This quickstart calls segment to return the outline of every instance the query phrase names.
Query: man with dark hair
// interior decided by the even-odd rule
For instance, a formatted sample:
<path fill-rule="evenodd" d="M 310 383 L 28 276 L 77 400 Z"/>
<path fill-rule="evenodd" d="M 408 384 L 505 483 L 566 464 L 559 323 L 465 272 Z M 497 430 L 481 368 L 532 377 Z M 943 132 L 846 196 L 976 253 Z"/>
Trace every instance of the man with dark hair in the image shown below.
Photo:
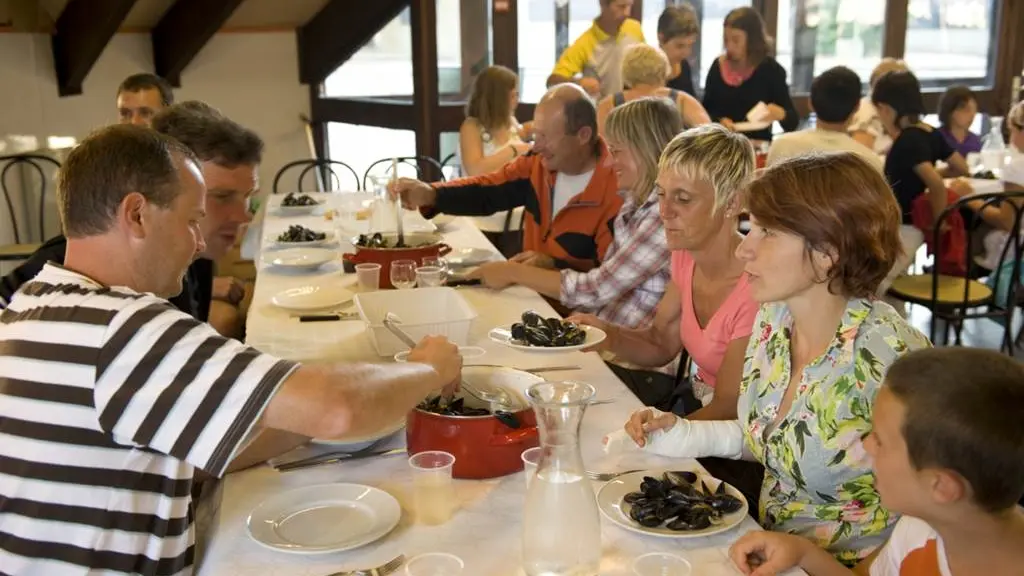
<path fill-rule="evenodd" d="M 438 213 L 457 215 L 480 216 L 524 206 L 526 213 L 522 252 L 511 260 L 543 267 L 587 271 L 600 264 L 612 240 L 612 224 L 623 203 L 616 177 L 608 159 L 608 149 L 598 134 L 595 108 L 583 89 L 573 84 L 562 84 L 548 90 L 536 107 L 534 119 L 535 142 L 532 151 L 492 173 L 443 183 L 428 184 L 414 179 L 400 179 L 393 185 L 392 194 L 400 195 L 406 208 L 420 208 L 428 218 Z"/>
<path fill-rule="evenodd" d="M 427 337 L 411 351 L 408 363 L 383 365 L 349 364 L 300 365 L 273 357 L 215 333 L 209 326 L 171 307 L 163 298 L 180 291 L 186 268 L 205 247 L 199 225 L 208 204 L 199 158 L 175 139 L 146 128 L 120 125 L 101 129 L 73 149 L 61 169 L 56 201 L 68 239 L 65 265 L 48 264 L 0 313 L 0 462 L 3 473 L 0 494 L 0 573 L 81 576 L 88 574 L 192 574 L 196 553 L 195 499 L 190 493 L 201 472 L 218 478 L 250 451 L 250 439 L 262 434 L 306 439 L 364 435 L 403 416 L 424 397 L 460 379 L 461 361 L 457 347 L 442 337 Z"/>
<path fill-rule="evenodd" d="M 788 158 L 814 152 L 835 151 L 852 152 L 862 157 L 881 172 L 883 168 L 883 158 L 852 138 L 848 132 L 848 127 L 860 105 L 861 83 L 859 76 L 852 70 L 843 66 L 837 66 L 824 72 L 812 81 L 810 100 L 812 109 L 816 116 L 815 127 L 783 135 L 775 139 L 771 144 L 766 162 L 770 166 Z"/>
<path fill-rule="evenodd" d="M 241 226 L 249 221 L 248 199 L 258 188 L 258 166 L 262 158 L 263 142 L 255 133 L 230 120 L 214 109 L 200 102 L 183 102 L 164 110 L 153 119 L 153 128 L 181 142 L 197 156 L 208 188 L 206 212 L 200 223 L 206 246 L 187 272 L 182 293 L 169 299 L 173 305 L 201 321 L 208 321 L 223 335 L 234 337 L 240 335 L 242 315 L 237 306 L 245 296 L 244 286 L 233 278 L 214 278 L 212 261 L 223 257 L 235 243 Z M 24 263 L 0 281 L 0 307 L 10 300 L 17 289 L 39 273 L 47 261 L 64 263 L 66 238 L 60 235 L 46 243 Z"/>
<path fill-rule="evenodd" d="M 570 82 L 576 83 L 592 96 L 598 98 L 622 91 L 621 63 L 625 48 L 645 41 L 641 23 L 630 16 L 634 0 L 600 0 L 600 14 L 586 31 L 564 50 L 547 81 L 547 87 Z"/>
<path fill-rule="evenodd" d="M 123 124 L 131 124 L 149 126 L 153 116 L 160 110 L 175 103 L 171 86 L 167 81 L 153 74 L 141 73 L 127 77 L 119 86 L 116 97 L 119 122 Z"/>

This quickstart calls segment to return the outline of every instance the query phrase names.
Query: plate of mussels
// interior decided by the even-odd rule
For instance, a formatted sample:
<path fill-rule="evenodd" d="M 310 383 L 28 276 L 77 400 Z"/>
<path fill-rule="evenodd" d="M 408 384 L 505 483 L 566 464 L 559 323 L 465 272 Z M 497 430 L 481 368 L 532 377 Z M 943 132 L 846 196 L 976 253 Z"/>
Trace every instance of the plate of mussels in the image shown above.
<path fill-rule="evenodd" d="M 271 236 L 270 240 L 278 245 L 300 247 L 307 246 L 311 247 L 326 244 L 333 240 L 334 233 L 318 231 L 299 225 L 290 225 L 288 229 L 276 235 Z"/>
<path fill-rule="evenodd" d="M 297 194 L 293 192 L 287 194 L 280 203 L 278 210 L 282 215 L 303 215 L 312 213 L 317 208 L 321 205 L 321 202 L 308 194 Z"/>
<path fill-rule="evenodd" d="M 523 313 L 520 322 L 514 323 L 509 328 L 499 327 L 492 329 L 488 335 L 491 340 L 515 349 L 533 352 L 559 352 L 582 349 L 596 345 L 606 338 L 605 332 L 592 326 L 580 325 L 555 317 L 545 318 L 535 311 L 530 310 Z"/>
<path fill-rule="evenodd" d="M 648 470 L 623 475 L 605 484 L 598 493 L 597 499 L 600 510 L 611 521 L 628 530 L 647 535 L 670 538 L 689 538 L 710 536 L 729 530 L 741 523 L 747 514 L 748 505 L 742 493 L 734 487 L 709 475 L 686 471 L 652 471 Z"/>

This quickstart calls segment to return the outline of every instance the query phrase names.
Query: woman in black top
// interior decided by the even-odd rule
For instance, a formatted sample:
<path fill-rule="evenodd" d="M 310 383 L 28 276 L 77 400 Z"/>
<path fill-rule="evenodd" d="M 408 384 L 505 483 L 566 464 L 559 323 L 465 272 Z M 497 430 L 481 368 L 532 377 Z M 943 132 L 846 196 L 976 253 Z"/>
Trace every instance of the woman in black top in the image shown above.
<path fill-rule="evenodd" d="M 696 97 L 691 67 L 688 60 L 691 54 L 699 32 L 699 24 L 696 12 L 690 5 L 685 2 L 679 5 L 666 7 L 659 18 L 657 29 L 659 45 L 671 64 L 672 69 L 666 84 L 668 88 L 681 91 Z"/>
<path fill-rule="evenodd" d="M 725 53 L 714 61 L 707 75 L 703 103 L 711 118 L 730 129 L 737 123 L 746 121 L 747 113 L 761 101 L 768 107 L 768 120 L 779 122 L 785 131 L 793 131 L 799 126 L 800 118 L 790 98 L 785 71 L 771 55 L 772 47 L 760 14 L 752 8 L 742 7 L 729 12 L 724 22 L 724 37 Z M 744 132 L 751 139 L 768 141 L 772 139 L 770 126 L 761 130 Z"/>
<path fill-rule="evenodd" d="M 920 119 L 926 112 L 918 79 L 910 71 L 892 71 L 881 77 L 872 90 L 872 100 L 884 125 L 889 133 L 896 135 L 885 162 L 885 174 L 902 209 L 904 224 L 912 224 L 911 213 L 914 201 L 923 193 L 928 192 L 933 218 L 937 218 L 947 206 L 947 192 L 943 177 L 967 174 L 968 168 L 965 159 L 948 144 L 940 132 Z M 936 169 L 935 162 L 942 160 L 949 166 L 941 172 Z"/>

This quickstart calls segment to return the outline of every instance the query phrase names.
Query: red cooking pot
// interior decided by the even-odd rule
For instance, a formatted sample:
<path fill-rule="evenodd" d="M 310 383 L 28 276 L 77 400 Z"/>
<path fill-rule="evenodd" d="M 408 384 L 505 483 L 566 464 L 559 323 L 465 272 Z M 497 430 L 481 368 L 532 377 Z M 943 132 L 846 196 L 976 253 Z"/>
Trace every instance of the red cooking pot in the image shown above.
<path fill-rule="evenodd" d="M 393 288 L 390 279 L 390 270 L 391 262 L 398 260 L 414 260 L 417 266 L 422 265 L 423 258 L 444 256 L 451 252 L 452 248 L 442 242 L 441 235 L 430 233 L 409 233 L 404 235 L 407 247 L 399 248 L 381 248 L 362 246 L 358 246 L 359 236 L 351 240 L 356 250 L 355 254 L 347 253 L 342 255 L 343 261 L 350 264 L 371 263 L 377 263 L 381 265 L 379 288 Z M 382 234 L 387 246 L 394 246 L 397 242 L 397 234 Z"/>
<path fill-rule="evenodd" d="M 453 416 L 434 413 L 422 408 L 416 408 L 409 414 L 407 424 L 407 450 L 410 455 L 425 451 L 437 450 L 451 453 L 456 457 L 452 475 L 457 478 L 476 479 L 499 477 L 520 471 L 523 467 L 521 456 L 522 452 L 539 444 L 539 436 L 534 413 L 525 400 L 525 391 L 530 385 L 545 381 L 541 377 L 512 368 L 496 367 L 468 366 L 463 369 L 463 380 L 480 389 L 502 387 L 521 401 L 522 408 L 511 412 L 512 419 L 491 414 L 479 416 Z M 461 399 L 467 408 L 492 408 L 491 404 L 478 400 L 463 390 L 456 398 Z"/>

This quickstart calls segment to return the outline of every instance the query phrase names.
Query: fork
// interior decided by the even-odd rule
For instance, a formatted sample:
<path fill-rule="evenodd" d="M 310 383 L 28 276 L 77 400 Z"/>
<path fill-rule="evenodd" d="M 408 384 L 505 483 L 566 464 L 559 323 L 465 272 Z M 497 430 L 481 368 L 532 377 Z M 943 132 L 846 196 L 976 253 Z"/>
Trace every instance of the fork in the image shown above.
<path fill-rule="evenodd" d="M 393 573 L 405 563 L 405 555 L 399 555 L 390 561 L 378 567 L 370 569 L 338 572 L 326 575 L 327 576 L 387 576 Z"/>
<path fill-rule="evenodd" d="M 617 472 L 603 472 L 587 471 L 586 474 L 590 479 L 602 482 L 607 482 L 623 475 L 642 471 L 644 469 L 634 469 Z"/>

